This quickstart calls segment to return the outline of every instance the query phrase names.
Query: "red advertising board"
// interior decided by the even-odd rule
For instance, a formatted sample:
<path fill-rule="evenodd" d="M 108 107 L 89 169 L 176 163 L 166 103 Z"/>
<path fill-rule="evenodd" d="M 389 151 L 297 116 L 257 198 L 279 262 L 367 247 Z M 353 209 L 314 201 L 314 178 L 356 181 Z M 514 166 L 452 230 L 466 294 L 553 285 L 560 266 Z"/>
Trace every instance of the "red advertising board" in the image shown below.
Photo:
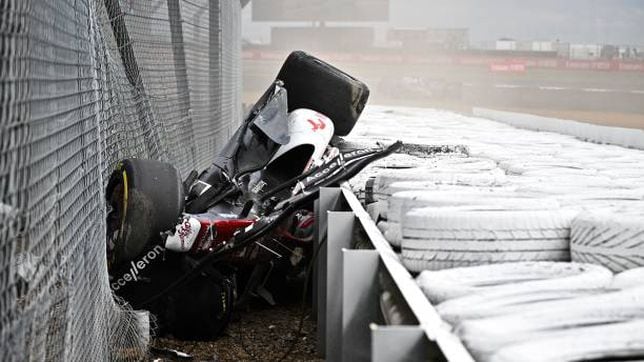
<path fill-rule="evenodd" d="M 392 64 L 403 64 L 407 63 L 422 64 L 453 65 L 459 65 L 488 67 L 491 72 L 521 73 L 526 72 L 528 68 L 596 71 L 621 71 L 644 72 L 644 61 L 598 60 L 574 60 L 555 58 L 527 58 L 511 59 L 500 57 L 472 55 L 410 55 L 387 53 L 336 53 L 328 52 L 318 54 L 318 56 L 329 61 L 339 61 Z M 286 57 L 287 52 L 255 50 L 244 50 L 243 55 L 244 59 L 280 60 Z"/>
<path fill-rule="evenodd" d="M 526 63 L 517 61 L 505 61 L 501 62 L 494 62 L 490 63 L 490 71 L 494 72 L 517 73 L 524 73 L 526 70 Z"/>

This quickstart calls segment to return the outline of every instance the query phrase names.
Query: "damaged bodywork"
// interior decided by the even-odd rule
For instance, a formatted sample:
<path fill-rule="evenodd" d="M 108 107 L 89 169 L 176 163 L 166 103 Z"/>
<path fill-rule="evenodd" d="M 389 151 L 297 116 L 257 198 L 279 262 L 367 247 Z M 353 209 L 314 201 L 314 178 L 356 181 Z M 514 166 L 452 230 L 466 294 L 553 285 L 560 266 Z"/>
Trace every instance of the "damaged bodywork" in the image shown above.
<path fill-rule="evenodd" d="M 403 145 L 399 142 L 391 145 L 349 150 L 337 147 L 335 139 L 350 132 L 363 109 L 370 92 L 365 84 L 316 58 L 302 52 L 294 52 L 286 61 L 276 80 L 272 83 L 210 166 L 201 172 L 193 171 L 183 181 L 173 166 L 159 161 L 132 159 L 123 160 L 112 174 L 106 192 L 109 209 L 107 221 L 108 259 L 112 290 L 135 308 L 148 309 L 156 315 L 162 332 L 168 332 L 179 338 L 213 339 L 225 328 L 235 307 L 256 295 L 274 304 L 272 294 L 264 287 L 270 275 L 278 273 L 285 280 L 303 277 L 307 265 L 313 261 L 313 203 L 322 187 L 337 185 L 353 177 L 369 164 L 394 152 Z"/>

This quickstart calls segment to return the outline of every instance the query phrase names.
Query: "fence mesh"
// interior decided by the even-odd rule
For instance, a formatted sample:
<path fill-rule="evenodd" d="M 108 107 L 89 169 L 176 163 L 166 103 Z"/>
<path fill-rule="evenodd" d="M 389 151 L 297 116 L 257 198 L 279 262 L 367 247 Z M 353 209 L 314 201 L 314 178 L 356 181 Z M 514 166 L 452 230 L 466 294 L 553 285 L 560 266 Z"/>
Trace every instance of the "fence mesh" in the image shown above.
<path fill-rule="evenodd" d="M 149 320 L 146 313 L 133 311 L 114 298 L 110 290 L 106 262 L 104 185 L 118 160 L 128 157 L 152 158 L 172 162 L 184 176 L 192 169 L 206 167 L 240 121 L 241 114 L 240 33 L 240 2 L 230 0 L 0 0 L 0 360 L 125 360 L 142 358 L 149 338 Z"/>

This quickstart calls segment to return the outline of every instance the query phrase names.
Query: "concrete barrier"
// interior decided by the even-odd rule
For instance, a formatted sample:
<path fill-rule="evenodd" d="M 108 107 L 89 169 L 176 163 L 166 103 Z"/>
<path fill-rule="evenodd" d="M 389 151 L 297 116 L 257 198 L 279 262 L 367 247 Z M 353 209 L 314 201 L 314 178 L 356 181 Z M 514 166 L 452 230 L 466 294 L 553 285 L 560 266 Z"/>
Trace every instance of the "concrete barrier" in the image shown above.
<path fill-rule="evenodd" d="M 473 114 L 476 116 L 493 120 L 508 124 L 515 127 L 538 131 L 554 132 L 569 135 L 587 141 L 604 144 L 610 144 L 624 147 L 644 150 L 644 130 L 616 127 L 611 127 L 569 120 L 545 117 L 528 114 L 502 111 L 484 108 L 473 108 Z"/>

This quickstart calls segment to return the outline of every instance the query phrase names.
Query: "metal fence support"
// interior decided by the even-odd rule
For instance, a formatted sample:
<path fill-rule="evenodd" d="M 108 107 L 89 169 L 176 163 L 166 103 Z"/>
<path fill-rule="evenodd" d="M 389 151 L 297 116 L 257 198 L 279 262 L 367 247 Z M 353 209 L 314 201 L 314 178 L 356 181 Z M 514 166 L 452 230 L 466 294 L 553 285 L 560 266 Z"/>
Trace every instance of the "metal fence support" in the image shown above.
<path fill-rule="evenodd" d="M 325 356 L 328 361 L 340 361 L 342 357 L 342 249 L 351 247 L 352 238 L 355 221 L 355 216 L 353 212 L 346 212 L 328 211 L 328 216 L 326 262 L 326 291 L 325 295 L 326 303 L 326 323 Z"/>
<path fill-rule="evenodd" d="M 369 361 L 371 356 L 370 352 L 371 338 L 369 327 L 370 323 L 376 322 L 379 318 L 378 298 L 379 294 L 378 273 L 380 259 L 378 251 L 372 250 L 349 250 L 343 249 L 342 285 L 342 361 Z"/>
<path fill-rule="evenodd" d="M 317 306 L 318 340 L 318 353 L 328 361 L 454 361 L 473 362 L 473 359 L 457 336 L 447 329 L 434 307 L 429 302 L 375 224 L 372 218 L 348 188 L 330 188 L 322 190 L 315 208 L 318 229 L 315 234 L 320 248 L 315 280 L 317 284 L 314 306 Z M 378 272 L 388 273 L 420 324 L 413 326 L 379 326 L 372 324 L 380 321 Z M 351 250 L 355 227 L 360 227 L 371 243 L 375 250 Z"/>
<path fill-rule="evenodd" d="M 318 255 L 317 265 L 314 269 L 313 288 L 313 307 L 317 312 L 317 350 L 320 357 L 324 357 L 326 349 L 326 278 L 327 245 L 325 241 L 327 238 L 327 211 L 336 209 L 341 194 L 341 190 L 337 188 L 320 188 L 320 198 L 315 202 L 316 230 L 315 234 L 316 236 L 317 245 L 320 249 Z"/>
<path fill-rule="evenodd" d="M 312 284 L 311 286 L 312 290 L 312 317 L 318 326 L 319 326 L 319 316 L 320 310 L 318 307 L 318 297 L 319 277 L 317 259 L 316 263 L 313 267 Z M 319 199 L 314 200 L 314 208 L 313 208 L 316 221 L 314 224 L 314 237 L 315 247 L 319 247 L 319 228 L 318 226 L 320 218 L 319 217 Z M 319 335 L 318 336 L 317 346 L 318 348 L 318 355 L 320 355 L 320 346 Z M 318 261 L 320 257 L 320 253 L 318 251 Z M 319 328 L 317 333 L 319 334 Z"/>
<path fill-rule="evenodd" d="M 339 200 L 341 196 L 341 190 L 338 188 L 320 188 L 320 195 L 318 201 L 318 207 L 316 210 L 318 233 L 318 242 L 322 242 L 322 240 L 326 239 L 328 222 L 327 211 L 349 211 L 347 210 L 339 210 L 338 208 Z"/>
<path fill-rule="evenodd" d="M 167 0 L 168 11 L 172 49 L 175 67 L 174 67 L 177 89 L 183 103 L 180 110 L 182 118 L 186 119 L 186 123 L 192 131 L 190 134 L 190 143 L 188 146 L 190 150 L 190 160 L 191 164 L 196 164 L 197 160 L 195 144 L 194 127 L 190 113 L 190 88 L 188 78 L 188 69 L 186 61 L 185 48 L 185 41 L 183 32 L 181 8 L 179 0 Z"/>
<path fill-rule="evenodd" d="M 437 360 L 438 355 L 435 344 L 433 344 L 428 340 L 424 331 L 420 326 L 378 326 L 371 323 L 371 362 L 377 362 L 430 361 Z"/>

